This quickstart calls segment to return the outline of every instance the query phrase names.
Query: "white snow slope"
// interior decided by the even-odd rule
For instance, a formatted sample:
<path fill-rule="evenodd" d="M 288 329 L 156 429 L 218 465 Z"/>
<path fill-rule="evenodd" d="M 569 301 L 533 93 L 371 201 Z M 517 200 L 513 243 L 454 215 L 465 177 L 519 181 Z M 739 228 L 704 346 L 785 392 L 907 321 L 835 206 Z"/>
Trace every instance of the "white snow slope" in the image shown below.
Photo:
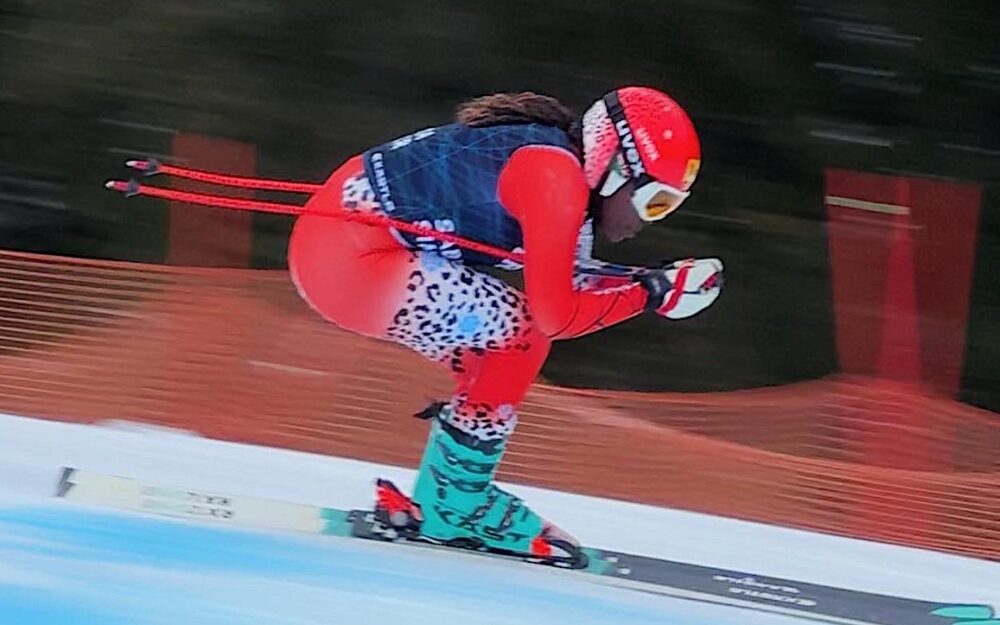
<path fill-rule="evenodd" d="M 405 469 L 290 451 L 221 442 L 151 428 L 84 426 L 0 415 L 0 625 L 240 624 L 271 625 L 427 623 L 464 625 L 529 623 L 560 624 L 774 625 L 800 623 L 796 618 L 658 596 L 605 585 L 590 576 L 469 555 L 434 552 L 338 538 L 245 531 L 86 508 L 52 498 L 58 469 L 65 466 L 132 477 L 151 482 L 341 508 L 370 506 L 374 476 L 387 477 L 408 488 L 414 473 Z M 527 487 L 505 485 L 583 541 L 592 546 L 815 583 L 936 601 L 1000 604 L 1000 564 L 972 559 Z"/>

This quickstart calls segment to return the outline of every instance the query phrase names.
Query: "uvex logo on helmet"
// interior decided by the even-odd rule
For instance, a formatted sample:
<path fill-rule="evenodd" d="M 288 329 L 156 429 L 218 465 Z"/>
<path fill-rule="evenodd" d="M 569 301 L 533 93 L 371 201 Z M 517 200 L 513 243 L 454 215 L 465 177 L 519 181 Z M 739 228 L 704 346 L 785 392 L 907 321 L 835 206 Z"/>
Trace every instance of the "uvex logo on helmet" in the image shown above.
<path fill-rule="evenodd" d="M 638 177 L 645 173 L 645 168 L 630 127 L 626 119 L 622 119 L 616 120 L 614 126 L 619 136 L 622 152 L 629 168 L 629 174 L 633 177 Z"/>

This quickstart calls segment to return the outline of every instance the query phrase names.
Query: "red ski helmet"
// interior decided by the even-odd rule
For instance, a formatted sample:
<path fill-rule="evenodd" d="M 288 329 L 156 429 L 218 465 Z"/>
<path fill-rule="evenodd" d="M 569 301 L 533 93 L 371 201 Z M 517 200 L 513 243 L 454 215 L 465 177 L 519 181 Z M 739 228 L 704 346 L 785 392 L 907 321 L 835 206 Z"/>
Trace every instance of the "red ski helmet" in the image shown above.
<path fill-rule="evenodd" d="M 688 196 L 700 168 L 700 145 L 694 125 L 682 107 L 664 93 L 648 87 L 624 87 L 608 93 L 588 109 L 582 120 L 585 176 L 590 187 L 606 197 L 618 190 L 629 180 L 635 181 L 632 202 L 640 218 L 648 222 L 660 220 L 675 210 Z"/>

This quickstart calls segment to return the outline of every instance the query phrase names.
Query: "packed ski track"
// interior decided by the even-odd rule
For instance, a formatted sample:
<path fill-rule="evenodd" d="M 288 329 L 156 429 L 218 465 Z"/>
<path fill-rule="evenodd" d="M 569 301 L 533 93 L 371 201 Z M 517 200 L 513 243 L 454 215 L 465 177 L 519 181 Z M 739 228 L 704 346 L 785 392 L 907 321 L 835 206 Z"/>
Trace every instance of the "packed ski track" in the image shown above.
<path fill-rule="evenodd" d="M 203 439 L 192 434 L 118 423 L 85 426 L 0 415 L 0 625 L 74 623 L 84 625 L 226 623 L 239 624 L 384 623 L 388 622 L 492 624 L 523 623 L 724 625 L 806 623 L 796 617 L 678 599 L 611 585 L 577 573 L 459 553 L 437 552 L 340 538 L 252 531 L 84 507 L 53 498 L 59 467 L 70 466 L 156 482 L 306 504 L 352 508 L 369 506 L 374 477 L 387 477 L 408 488 L 414 474 L 410 470 L 350 460 Z M 506 485 L 590 546 L 847 588 L 923 599 L 1000 604 L 1000 564 L 664 509 L 524 487 Z"/>

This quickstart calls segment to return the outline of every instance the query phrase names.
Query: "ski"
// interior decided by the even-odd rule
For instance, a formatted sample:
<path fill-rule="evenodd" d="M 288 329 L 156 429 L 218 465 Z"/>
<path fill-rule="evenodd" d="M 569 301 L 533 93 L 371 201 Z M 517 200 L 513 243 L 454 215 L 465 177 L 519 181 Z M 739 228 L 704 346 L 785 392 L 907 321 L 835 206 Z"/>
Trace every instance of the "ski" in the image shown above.
<path fill-rule="evenodd" d="M 593 576 L 593 580 L 637 591 L 709 603 L 728 605 L 756 611 L 786 614 L 818 622 L 846 625 L 1000 625 L 1000 619 L 991 605 L 954 603 L 900 597 L 844 589 L 737 571 L 589 547 L 579 548 L 585 559 L 583 567 L 573 567 L 581 560 L 558 562 L 509 553 L 482 550 L 473 545 L 447 545 L 413 536 L 385 534 L 385 523 L 371 510 L 348 510 L 284 502 L 261 498 L 143 482 L 129 477 L 109 475 L 67 467 L 60 470 L 55 491 L 57 497 L 81 504 L 260 530 L 280 530 L 384 542 L 407 548 L 443 550 L 564 567 L 567 574 Z"/>

